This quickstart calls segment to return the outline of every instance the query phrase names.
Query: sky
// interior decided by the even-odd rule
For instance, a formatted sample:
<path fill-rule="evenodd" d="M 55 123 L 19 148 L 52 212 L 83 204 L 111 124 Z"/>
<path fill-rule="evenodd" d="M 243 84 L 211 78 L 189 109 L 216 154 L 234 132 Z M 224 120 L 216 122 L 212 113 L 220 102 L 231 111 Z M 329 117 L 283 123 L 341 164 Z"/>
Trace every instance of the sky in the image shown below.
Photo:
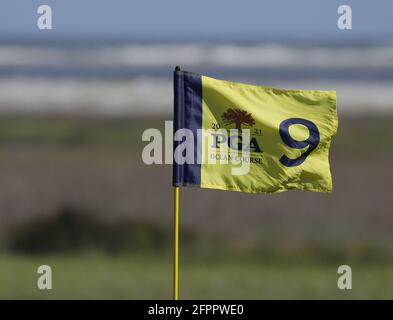
<path fill-rule="evenodd" d="M 282 37 L 290 39 L 305 38 L 318 39 L 331 38 L 344 40 L 357 38 L 362 39 L 386 38 L 393 39 L 393 0 L 387 0 L 268 0 L 192 0 L 80 0 L 1 0 L 0 9 L 0 38 L 69 37 L 120 38 L 124 37 L 135 38 L 186 38 L 190 37 L 236 39 L 273 38 Z M 37 7 L 43 4 L 50 5 L 53 11 L 53 30 L 42 31 L 37 29 Z M 353 30 L 341 31 L 337 28 L 337 7 L 343 4 L 352 5 Z"/>

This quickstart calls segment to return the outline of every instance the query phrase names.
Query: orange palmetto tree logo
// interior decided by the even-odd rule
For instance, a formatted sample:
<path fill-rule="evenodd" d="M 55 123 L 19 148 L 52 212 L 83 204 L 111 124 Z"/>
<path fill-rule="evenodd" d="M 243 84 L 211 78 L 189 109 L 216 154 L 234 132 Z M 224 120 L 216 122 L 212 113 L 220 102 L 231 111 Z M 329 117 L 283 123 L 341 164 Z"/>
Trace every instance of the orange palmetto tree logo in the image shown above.
<path fill-rule="evenodd" d="M 240 131 L 242 123 L 243 124 L 251 127 L 255 125 L 255 121 L 252 116 L 252 114 L 242 110 L 238 109 L 235 109 L 229 108 L 223 113 L 222 118 L 226 126 L 227 125 L 235 124 L 235 128 Z"/>

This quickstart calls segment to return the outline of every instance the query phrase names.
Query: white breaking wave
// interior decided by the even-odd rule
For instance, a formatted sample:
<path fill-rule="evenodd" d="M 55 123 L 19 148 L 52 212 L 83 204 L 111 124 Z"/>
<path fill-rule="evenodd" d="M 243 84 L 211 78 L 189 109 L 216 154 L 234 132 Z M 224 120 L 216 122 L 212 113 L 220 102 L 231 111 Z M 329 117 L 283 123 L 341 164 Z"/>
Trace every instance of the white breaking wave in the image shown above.
<path fill-rule="evenodd" d="M 320 68 L 345 67 L 358 68 L 381 67 L 393 67 L 393 46 L 389 45 L 365 47 L 324 47 L 296 46 L 277 44 L 257 44 L 253 45 L 223 44 L 187 44 L 142 44 L 112 45 L 92 47 L 67 47 L 45 46 L 0 45 L 0 67 L 76 67 L 80 66 L 91 67 L 164 67 L 178 65 L 185 65 L 189 67 L 202 66 L 235 67 L 316 67 Z"/>
<path fill-rule="evenodd" d="M 67 79 L 56 80 L 28 78 L 0 80 L 0 112 L 57 113 L 65 114 L 108 115 L 170 115 L 173 107 L 173 85 L 171 80 L 154 78 L 147 78 L 141 77 L 133 80 L 119 81 L 86 81 Z M 284 83 L 277 83 L 273 86 L 291 88 L 337 90 L 337 107 L 339 113 L 353 113 L 366 112 L 393 113 L 393 82 L 359 82 L 353 83 L 346 81 L 325 82 L 327 81 L 297 82 L 288 81 Z"/>
<path fill-rule="evenodd" d="M 88 81 L 72 80 L 22 79 L 0 80 L 0 112 L 19 112 L 38 113 L 47 112 L 51 113 L 82 114 L 124 115 L 147 114 L 166 114 L 170 109 L 171 101 L 172 83 L 158 80 L 141 78 L 133 81 Z"/>

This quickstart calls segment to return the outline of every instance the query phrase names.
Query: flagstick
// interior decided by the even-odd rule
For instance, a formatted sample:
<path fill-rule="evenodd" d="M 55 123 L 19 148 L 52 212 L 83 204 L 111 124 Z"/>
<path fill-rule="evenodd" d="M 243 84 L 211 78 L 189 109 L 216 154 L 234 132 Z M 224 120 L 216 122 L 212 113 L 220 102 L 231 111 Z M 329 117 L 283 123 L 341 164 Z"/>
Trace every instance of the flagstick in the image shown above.
<path fill-rule="evenodd" d="M 173 299 L 178 301 L 179 297 L 179 187 L 175 187 L 174 190 L 174 250 L 173 273 Z"/>

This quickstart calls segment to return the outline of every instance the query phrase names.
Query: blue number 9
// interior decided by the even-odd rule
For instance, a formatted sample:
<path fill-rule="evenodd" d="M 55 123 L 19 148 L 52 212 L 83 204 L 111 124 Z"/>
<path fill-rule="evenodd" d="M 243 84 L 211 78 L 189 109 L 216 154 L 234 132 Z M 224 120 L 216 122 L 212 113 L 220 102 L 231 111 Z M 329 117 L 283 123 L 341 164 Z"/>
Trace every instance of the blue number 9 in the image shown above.
<path fill-rule="evenodd" d="M 284 165 L 288 167 L 292 167 L 301 165 L 310 154 L 314 150 L 316 149 L 320 141 L 320 136 L 319 131 L 316 125 L 312 122 L 308 120 L 300 118 L 292 118 L 284 120 L 280 125 L 279 131 L 281 138 L 285 144 L 292 148 L 298 149 L 302 149 L 308 146 L 310 147 L 299 157 L 295 159 L 291 159 L 284 155 L 280 158 L 280 162 Z M 289 133 L 289 127 L 296 124 L 300 124 L 305 126 L 309 131 L 309 136 L 306 140 L 298 141 L 292 138 Z"/>

